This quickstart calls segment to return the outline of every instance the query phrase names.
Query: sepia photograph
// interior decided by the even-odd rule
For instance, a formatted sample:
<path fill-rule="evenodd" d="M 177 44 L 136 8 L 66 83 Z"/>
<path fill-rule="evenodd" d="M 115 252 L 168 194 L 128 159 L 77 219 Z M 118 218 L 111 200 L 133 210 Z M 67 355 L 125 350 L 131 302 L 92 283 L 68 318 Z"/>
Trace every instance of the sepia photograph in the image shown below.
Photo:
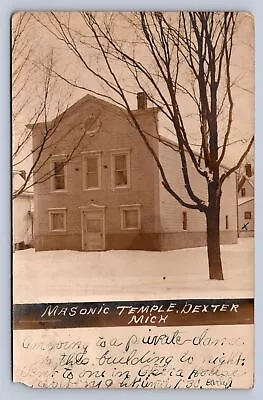
<path fill-rule="evenodd" d="M 187 11 L 173 12 L 89 12 L 14 12 L 11 23 L 12 91 L 12 152 L 13 350 L 13 380 L 37 388 L 115 388 L 224 389 L 253 387 L 254 339 L 254 22 L 252 14 L 244 12 Z"/>

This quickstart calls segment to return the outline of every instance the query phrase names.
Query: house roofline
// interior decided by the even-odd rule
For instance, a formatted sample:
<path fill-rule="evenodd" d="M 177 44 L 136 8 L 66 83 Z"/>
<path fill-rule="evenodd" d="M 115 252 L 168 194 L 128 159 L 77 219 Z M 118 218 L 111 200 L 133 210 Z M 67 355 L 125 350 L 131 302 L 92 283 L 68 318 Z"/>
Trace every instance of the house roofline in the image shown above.
<path fill-rule="evenodd" d="M 46 122 L 42 121 L 34 124 L 26 124 L 26 128 L 29 129 L 44 126 L 46 123 L 48 127 L 53 124 L 57 121 L 64 115 L 68 116 L 73 112 L 75 112 L 84 104 L 89 101 L 93 101 L 94 103 L 98 103 L 102 105 L 109 107 L 122 114 L 125 114 L 129 116 L 128 111 L 125 109 L 104 99 L 90 94 L 87 94 L 81 98 L 74 103 L 61 113 L 51 120 Z M 134 115 L 142 115 L 153 111 L 158 112 L 158 107 L 148 107 L 145 109 L 137 109 L 131 110 Z"/>
<path fill-rule="evenodd" d="M 159 140 L 160 143 L 164 143 L 169 144 L 175 146 L 178 150 L 179 153 L 179 147 L 176 141 L 174 141 L 171 139 L 167 138 L 163 135 L 159 134 L 161 140 Z M 220 164 L 220 167 L 225 169 L 228 170 L 232 168 L 224 164 Z M 194 155 L 199 156 L 199 152 L 198 154 L 195 150 L 192 150 L 194 154 Z M 186 150 L 186 151 L 188 154 L 190 153 Z M 239 172 L 235 171 L 236 174 Z M 203 157 L 200 158 L 204 159 Z M 158 141 L 158 138 L 157 139 Z"/>
<path fill-rule="evenodd" d="M 33 192 L 29 192 L 25 191 L 26 192 L 23 192 L 16 197 L 16 198 L 27 197 L 32 197 L 33 199 L 34 193 Z"/>
<path fill-rule="evenodd" d="M 87 102 L 91 100 L 97 103 L 102 103 L 102 105 L 105 104 L 110 107 L 116 109 L 120 112 L 125 113 L 125 110 L 118 106 L 108 101 L 90 94 L 86 94 L 86 95 L 82 97 L 74 103 L 67 108 L 67 109 L 63 111 L 54 118 L 51 120 L 46 122 L 42 121 L 35 124 L 28 124 L 25 126 L 29 129 L 42 126 L 46 124 L 49 126 L 54 123 L 65 114 L 66 115 L 70 115 L 73 111 L 77 111 L 79 107 L 80 107 Z"/>
<path fill-rule="evenodd" d="M 254 197 L 251 197 L 247 198 L 242 198 L 244 199 L 240 198 L 238 200 L 238 206 L 240 206 L 249 202 L 254 201 Z M 243 200 L 245 201 L 240 201 Z"/>
<path fill-rule="evenodd" d="M 116 110 L 122 114 L 128 114 L 127 110 L 108 101 L 90 94 L 87 94 L 81 98 L 76 102 L 53 119 L 50 121 L 45 122 L 41 122 L 34 124 L 26 124 L 26 128 L 30 129 L 42 126 L 46 124 L 49 126 L 55 123 L 63 114 L 70 115 L 74 111 L 75 111 L 84 104 L 88 101 L 92 100 L 97 103 L 101 103 L 106 105 Z M 152 112 L 158 113 L 159 111 L 158 107 L 154 106 L 152 107 L 148 107 L 144 109 L 139 109 L 131 110 L 135 116 L 146 115 L 144 114 Z M 178 144 L 174 141 L 160 134 L 158 139 L 158 137 L 155 138 L 160 142 L 159 138 L 161 138 L 161 142 L 166 142 L 177 147 L 179 152 Z M 220 166 L 225 169 L 229 170 L 231 167 L 221 164 Z M 193 149 L 193 153 L 197 156 L 200 155 Z"/>
<path fill-rule="evenodd" d="M 243 186 L 244 186 L 245 182 L 248 182 L 253 189 L 254 189 L 254 183 L 252 183 L 251 178 L 253 177 L 247 177 L 244 173 L 240 179 L 239 183 L 238 192 L 240 191 Z"/>

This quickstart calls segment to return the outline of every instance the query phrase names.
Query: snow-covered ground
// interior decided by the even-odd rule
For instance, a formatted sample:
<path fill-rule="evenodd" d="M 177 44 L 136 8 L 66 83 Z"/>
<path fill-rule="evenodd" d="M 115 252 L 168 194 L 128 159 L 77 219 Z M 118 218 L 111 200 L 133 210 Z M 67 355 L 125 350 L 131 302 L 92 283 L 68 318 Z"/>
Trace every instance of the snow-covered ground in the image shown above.
<path fill-rule="evenodd" d="M 65 251 L 56 251 L 36 252 L 32 249 L 17 251 L 14 255 L 13 279 L 14 289 L 14 303 L 85 301 L 166 299 L 253 297 L 254 246 L 252 238 L 242 238 L 237 245 L 221 245 L 225 281 L 209 281 L 206 248 L 187 249 L 164 252 L 125 251 L 87 252 Z"/>

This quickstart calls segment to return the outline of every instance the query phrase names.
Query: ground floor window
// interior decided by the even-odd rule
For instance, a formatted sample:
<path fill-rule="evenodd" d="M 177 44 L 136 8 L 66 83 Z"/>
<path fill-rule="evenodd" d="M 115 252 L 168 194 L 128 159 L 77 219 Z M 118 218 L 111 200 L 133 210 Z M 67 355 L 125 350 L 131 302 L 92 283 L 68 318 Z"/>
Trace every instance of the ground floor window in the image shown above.
<path fill-rule="evenodd" d="M 66 208 L 54 208 L 48 210 L 49 214 L 49 229 L 51 232 L 55 232 L 66 231 Z"/>
<path fill-rule="evenodd" d="M 187 230 L 188 228 L 187 212 L 183 212 L 182 215 L 182 220 L 183 230 Z"/>
<path fill-rule="evenodd" d="M 137 205 L 126 205 L 120 206 L 121 218 L 121 229 L 124 230 L 137 230 L 141 229 L 141 205 L 135 204 Z"/>
<path fill-rule="evenodd" d="M 229 228 L 229 217 L 227 214 L 225 217 L 225 227 L 227 231 Z"/>
<path fill-rule="evenodd" d="M 252 218 L 251 213 L 250 211 L 245 211 L 244 216 L 245 219 L 251 219 Z"/>

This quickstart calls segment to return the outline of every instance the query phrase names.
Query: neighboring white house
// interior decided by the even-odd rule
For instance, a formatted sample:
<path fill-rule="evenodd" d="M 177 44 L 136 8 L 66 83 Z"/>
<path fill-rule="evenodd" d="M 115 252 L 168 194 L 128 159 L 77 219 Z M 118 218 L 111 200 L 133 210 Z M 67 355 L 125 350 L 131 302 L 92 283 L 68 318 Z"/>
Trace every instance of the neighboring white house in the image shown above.
<path fill-rule="evenodd" d="M 245 197 L 243 198 L 239 198 L 238 201 L 238 214 L 239 236 L 242 237 L 250 236 L 254 236 L 254 197 Z"/>
<path fill-rule="evenodd" d="M 244 173 L 240 177 L 238 185 L 238 229 L 240 237 L 254 236 L 254 174 L 252 169 L 251 164 L 246 164 L 244 169 Z"/>
<path fill-rule="evenodd" d="M 13 249 L 15 250 L 24 249 L 25 247 L 32 246 L 33 242 L 33 192 L 29 191 L 25 191 L 13 200 Z M 13 177 L 13 187 L 19 187 L 20 181 L 22 179 L 20 175 L 15 174 Z"/>

